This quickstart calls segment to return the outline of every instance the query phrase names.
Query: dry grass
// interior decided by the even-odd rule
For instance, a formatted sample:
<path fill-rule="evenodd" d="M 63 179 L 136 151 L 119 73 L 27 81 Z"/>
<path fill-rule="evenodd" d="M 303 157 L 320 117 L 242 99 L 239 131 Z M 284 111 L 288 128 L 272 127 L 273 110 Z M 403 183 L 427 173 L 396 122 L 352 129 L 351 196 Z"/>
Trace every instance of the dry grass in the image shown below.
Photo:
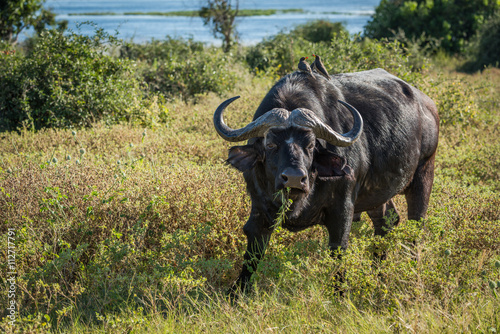
<path fill-rule="evenodd" d="M 16 230 L 19 311 L 30 319 L 19 320 L 24 329 L 39 333 L 50 327 L 59 332 L 164 332 L 339 332 L 346 333 L 391 332 L 487 332 L 493 328 L 500 329 L 500 300 L 487 285 L 489 280 L 500 280 L 500 273 L 492 264 L 500 258 L 500 228 L 498 98 L 500 75 L 495 69 L 471 76 L 430 73 L 420 86 L 438 102 L 449 122 L 444 123 L 437 160 L 436 178 L 427 227 L 422 231 L 415 222 L 404 220 L 387 239 L 374 238 L 367 216 L 353 230 L 350 249 L 341 261 L 334 262 L 327 254 L 324 228 L 316 227 L 297 234 L 281 231 L 274 235 L 269 250 L 258 271 L 254 293 L 232 302 L 227 301 L 223 292 L 237 276 L 246 242 L 241 229 L 248 215 L 250 205 L 241 175 L 223 164 L 229 144 L 218 138 L 212 126 L 212 114 L 222 98 L 211 95 L 201 97 L 196 105 L 175 101 L 167 103 L 169 122 L 145 130 L 133 125 L 97 126 L 73 134 L 68 129 L 0 134 L 0 241 L 5 246 L 7 227 Z M 227 117 L 229 125 L 236 127 L 246 124 L 271 83 L 267 78 L 247 78 L 236 94 L 243 96 L 228 108 Z M 338 296 L 332 286 L 336 271 L 348 269 L 348 276 L 342 287 L 344 295 Z M 388 249 L 389 260 L 378 267 L 372 264 L 371 251 L 381 248 Z M 473 111 L 460 118 L 457 110 L 443 110 L 446 105 Z M 404 199 L 398 196 L 395 203 L 405 218 Z M 7 295 L 2 293 L 0 300 L 6 306 Z M 5 331 L 16 331 L 3 322 Z M 50 325 L 43 314 L 51 315 Z"/>

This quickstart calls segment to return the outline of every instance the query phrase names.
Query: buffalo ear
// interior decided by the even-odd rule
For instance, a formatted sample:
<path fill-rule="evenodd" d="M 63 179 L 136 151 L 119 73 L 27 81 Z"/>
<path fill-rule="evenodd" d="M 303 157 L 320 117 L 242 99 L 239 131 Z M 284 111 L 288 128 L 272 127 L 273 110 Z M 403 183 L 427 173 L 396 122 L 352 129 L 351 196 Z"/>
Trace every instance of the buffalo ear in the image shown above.
<path fill-rule="evenodd" d="M 352 177 L 353 173 L 352 168 L 347 164 L 346 159 L 335 154 L 327 150 L 322 150 L 315 156 L 314 160 L 313 165 L 318 174 L 318 177 L 323 178 L 327 178 L 343 176 Z"/>
<path fill-rule="evenodd" d="M 228 158 L 226 162 L 242 172 L 244 172 L 254 167 L 257 162 L 263 160 L 261 155 L 255 145 L 250 144 L 248 145 L 231 147 L 229 150 Z"/>

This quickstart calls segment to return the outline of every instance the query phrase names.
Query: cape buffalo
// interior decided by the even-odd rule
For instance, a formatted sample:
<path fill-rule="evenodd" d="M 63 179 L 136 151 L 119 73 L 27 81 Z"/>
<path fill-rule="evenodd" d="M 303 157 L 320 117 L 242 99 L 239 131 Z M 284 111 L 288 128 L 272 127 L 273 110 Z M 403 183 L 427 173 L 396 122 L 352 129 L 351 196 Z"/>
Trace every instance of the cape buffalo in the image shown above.
<path fill-rule="evenodd" d="M 385 235 L 390 227 L 384 218 L 392 210 L 397 215 L 392 199 L 396 194 L 404 194 L 408 205 L 408 219 L 421 220 L 426 213 L 434 177 L 434 162 L 438 141 L 439 122 L 436 105 L 429 97 L 411 85 L 381 69 L 355 73 L 331 75 L 330 81 L 316 73 L 294 72 L 280 79 L 267 94 L 256 111 L 252 122 L 242 129 L 233 129 L 224 124 L 223 113 L 227 106 L 238 97 L 234 97 L 222 103 L 214 113 L 214 126 L 221 137 L 232 142 L 248 140 L 247 145 L 230 148 L 227 162 L 243 173 L 252 202 L 250 216 L 243 229 L 248 239 L 248 246 L 244 257 L 245 261 L 236 285 L 244 287 L 264 252 L 274 227 L 277 212 L 282 204 L 275 194 L 282 189 L 289 189 L 289 195 L 293 202 L 282 226 L 292 231 L 298 231 L 316 224 L 324 224 L 329 234 L 329 246 L 331 250 L 346 249 L 353 219 L 359 218 L 360 213 L 366 211 L 373 222 L 376 235 Z"/>

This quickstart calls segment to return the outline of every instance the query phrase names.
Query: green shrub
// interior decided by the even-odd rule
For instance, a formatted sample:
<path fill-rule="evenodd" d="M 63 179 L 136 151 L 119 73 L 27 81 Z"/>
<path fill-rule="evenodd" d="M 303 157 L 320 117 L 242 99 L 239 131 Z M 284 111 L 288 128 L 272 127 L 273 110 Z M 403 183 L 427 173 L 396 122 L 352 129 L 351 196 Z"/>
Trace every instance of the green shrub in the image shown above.
<path fill-rule="evenodd" d="M 444 80 L 441 78 L 430 83 L 432 87 L 429 92 L 430 96 L 434 99 L 438 107 L 441 126 L 445 124 L 455 126 L 472 124 L 474 120 L 479 114 L 479 110 L 478 106 L 475 102 L 474 90 L 477 88 L 461 80 Z M 456 128 L 446 128 L 442 131 L 456 131 Z"/>
<path fill-rule="evenodd" d="M 303 56 L 310 56 L 315 52 L 323 56 L 324 52 L 317 51 L 313 51 L 313 44 L 300 37 L 294 38 L 290 35 L 285 33 L 278 34 L 266 39 L 254 46 L 249 48 L 246 57 L 246 62 L 254 73 L 271 73 L 276 72 L 277 75 L 282 76 L 296 69 L 299 58 Z M 328 48 L 324 47 L 321 49 L 325 50 Z"/>
<path fill-rule="evenodd" d="M 225 54 L 218 49 L 214 48 L 208 48 L 198 52 L 176 59 L 174 58 L 156 62 L 154 64 L 143 69 L 142 74 L 144 81 L 148 84 L 151 91 L 162 94 L 166 97 L 172 97 L 179 96 L 184 100 L 194 98 L 198 95 L 210 92 L 221 94 L 234 88 L 238 74 L 234 69 L 230 54 Z"/>
<path fill-rule="evenodd" d="M 337 35 L 342 34 L 346 34 L 347 31 L 342 22 L 334 22 L 323 20 L 315 20 L 302 25 L 297 26 L 291 33 L 293 36 L 300 37 L 304 38 L 304 39 L 314 43 L 323 42 L 329 42 Z"/>
<path fill-rule="evenodd" d="M 203 43 L 194 41 L 193 39 L 184 39 L 180 38 L 176 39 L 167 36 L 165 40 L 153 40 L 145 44 L 140 44 L 128 43 L 120 48 L 120 57 L 140 61 L 144 61 L 151 65 L 158 61 L 167 61 L 173 59 L 180 59 L 184 57 L 189 56 L 197 52 L 201 52 L 205 49 Z"/>
<path fill-rule="evenodd" d="M 366 38 L 362 39 L 337 38 L 332 40 L 329 57 L 332 64 L 330 68 L 326 67 L 332 73 L 339 73 L 360 71 L 378 68 L 382 68 L 404 80 L 414 84 L 422 78 L 419 72 L 425 64 L 425 61 L 415 63 L 413 56 L 399 41 L 391 41 L 384 39 L 379 41 Z"/>
<path fill-rule="evenodd" d="M 472 60 L 464 66 L 466 70 L 481 70 L 488 66 L 500 67 L 500 11 L 496 11 L 498 12 L 488 20 L 481 28 L 478 33 L 474 38 L 469 48 Z"/>
<path fill-rule="evenodd" d="M 168 36 L 165 41 L 153 41 L 144 45 L 130 44 L 121 49 L 121 57 L 137 60 L 141 63 L 140 74 L 143 80 L 148 84 L 151 91 L 171 98 L 179 96 L 185 100 L 194 99 L 198 95 L 210 92 L 221 94 L 234 88 L 238 75 L 232 54 L 225 54 L 217 48 L 205 47 L 199 42 L 195 42 L 191 39 L 173 39 Z"/>
<path fill-rule="evenodd" d="M 312 58 L 312 54 L 315 53 L 325 57 L 329 52 L 329 45 L 332 39 L 338 38 L 344 40 L 349 39 L 349 34 L 341 23 L 332 23 L 327 21 L 319 20 L 317 21 L 312 21 L 303 25 L 300 25 L 290 32 L 281 32 L 271 37 L 266 39 L 254 46 L 249 48 L 246 54 L 245 60 L 254 73 L 274 73 L 281 76 L 297 69 L 297 64 L 300 57 L 306 56 Z"/>
<path fill-rule="evenodd" d="M 382 0 L 376 9 L 372 18 L 365 27 L 365 36 L 372 38 L 391 38 L 401 29 L 409 39 L 418 38 L 424 35 L 424 44 L 438 39 L 442 49 L 450 53 L 461 52 L 467 41 L 474 36 L 481 25 L 500 5 L 497 1 L 474 0 L 470 1 L 453 0 L 443 1 L 413 0 Z"/>
<path fill-rule="evenodd" d="M 249 48 L 246 58 L 247 63 L 255 73 L 265 73 L 274 72 L 281 76 L 296 70 L 299 58 L 305 56 L 312 58 L 313 52 L 321 56 L 327 70 L 330 74 L 367 70 L 380 67 L 389 71 L 403 79 L 411 81 L 415 79 L 413 72 L 421 68 L 414 66 L 412 57 L 403 46 L 397 41 L 362 39 L 357 36 L 352 37 L 345 31 L 341 31 L 328 42 L 313 43 L 300 36 L 296 37 L 293 33 L 288 34 L 280 33 L 270 38 L 265 40 L 253 47 Z"/>
<path fill-rule="evenodd" d="M 39 191 L 24 195 L 22 200 L 33 201 L 37 209 L 23 218 L 1 215 L 16 231 L 18 286 L 23 292 L 19 292 L 18 299 L 23 313 L 42 312 L 55 319 L 59 311 L 65 308 L 83 308 L 87 319 L 94 318 L 95 312 L 104 313 L 118 310 L 129 302 L 136 302 L 141 305 L 152 302 L 175 307 L 180 295 L 185 296 L 196 288 L 206 286 L 207 277 L 212 283 L 226 285 L 229 279 L 223 275 L 231 271 L 245 238 L 238 230 L 248 209 L 243 187 L 235 184 L 238 176 L 224 166 L 212 167 L 208 166 L 158 167 L 154 173 L 148 159 L 139 159 L 132 163 L 125 162 L 112 169 L 103 164 L 95 170 L 90 157 L 78 164 L 68 163 L 65 168 L 56 164 L 28 167 L 38 170 L 35 174 L 28 172 Z M 54 175 L 63 169 L 75 181 L 70 189 L 65 187 L 66 178 Z M 53 186 L 47 186 L 43 174 L 55 182 Z M 7 233 L 1 233 L 0 242 L 6 242 Z M 2 188 L 15 179 L 2 181 Z M 0 300 L 4 303 L 7 297 L 6 293 Z M 161 195 L 156 189 L 161 183 Z M 0 204 L 3 213 L 6 206 Z M 140 182 L 144 186 L 135 187 Z"/>
<path fill-rule="evenodd" d="M 105 120 L 110 123 L 129 119 L 140 110 L 143 93 L 139 83 L 134 74 L 130 61 L 114 58 L 106 54 L 107 49 L 104 45 L 116 45 L 118 40 L 97 29 L 94 36 L 84 36 L 74 33 L 64 34 L 56 30 L 44 31 L 25 56 L 1 53 L 0 58 L 0 83 L 3 88 L 0 92 L 0 127 L 4 130 L 13 130 L 24 124 L 35 129 L 47 127 L 76 127 L 87 126 L 96 121 Z"/>

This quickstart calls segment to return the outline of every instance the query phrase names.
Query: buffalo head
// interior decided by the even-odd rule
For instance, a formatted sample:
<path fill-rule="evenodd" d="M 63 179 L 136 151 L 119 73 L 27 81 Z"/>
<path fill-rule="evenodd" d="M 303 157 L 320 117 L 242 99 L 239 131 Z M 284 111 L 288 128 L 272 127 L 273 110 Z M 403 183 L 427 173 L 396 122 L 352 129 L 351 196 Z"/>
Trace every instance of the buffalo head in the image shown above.
<path fill-rule="evenodd" d="M 314 182 L 317 177 L 326 179 L 340 176 L 351 175 L 352 171 L 346 163 L 345 159 L 329 151 L 318 140 L 323 140 L 333 145 L 344 147 L 352 145 L 360 136 L 363 126 L 363 121 L 358 111 L 346 102 L 339 101 L 351 111 L 354 119 L 354 124 L 351 130 L 345 134 L 341 134 L 335 131 L 321 120 L 312 110 L 301 108 L 290 111 L 280 108 L 274 108 L 256 119 L 246 126 L 240 129 L 230 129 L 223 120 L 223 112 L 229 104 L 239 97 L 234 97 L 222 103 L 214 113 L 214 126 L 221 137 L 228 141 L 235 142 L 251 139 L 248 145 L 232 147 L 229 152 L 228 163 L 243 172 L 247 171 L 255 167 L 257 163 L 261 163 L 265 176 L 266 192 L 274 193 L 284 188 L 290 188 L 290 196 L 297 207 L 313 190 Z"/>

